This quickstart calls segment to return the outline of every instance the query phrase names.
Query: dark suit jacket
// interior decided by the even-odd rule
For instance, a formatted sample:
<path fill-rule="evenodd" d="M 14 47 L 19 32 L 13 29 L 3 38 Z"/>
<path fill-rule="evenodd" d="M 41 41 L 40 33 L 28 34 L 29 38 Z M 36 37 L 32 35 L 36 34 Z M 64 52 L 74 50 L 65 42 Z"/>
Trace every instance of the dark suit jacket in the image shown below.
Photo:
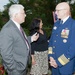
<path fill-rule="evenodd" d="M 9 71 L 13 72 L 13 74 L 15 73 L 12 71 L 16 71 L 14 72 L 19 71 L 18 72 L 22 71 L 26 69 L 27 62 L 29 54 L 29 51 L 26 44 L 25 40 L 22 35 L 21 33 L 15 24 L 12 20 L 9 20 L 3 27 L 0 34 L 0 41 L 1 53 L 3 61 L 3 64 L 6 70 Z M 29 44 L 31 42 L 31 38 L 30 40 L 31 37 L 30 37 L 28 38 Z"/>

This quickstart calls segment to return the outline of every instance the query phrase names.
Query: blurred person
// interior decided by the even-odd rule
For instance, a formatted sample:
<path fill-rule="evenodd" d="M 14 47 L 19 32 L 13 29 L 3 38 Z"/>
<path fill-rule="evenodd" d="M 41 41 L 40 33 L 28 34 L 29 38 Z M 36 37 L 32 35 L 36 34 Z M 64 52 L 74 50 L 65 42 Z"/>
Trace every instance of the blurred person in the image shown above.
<path fill-rule="evenodd" d="M 62 2 L 58 4 L 57 5 L 55 9 L 56 10 L 55 12 L 59 20 L 54 23 L 54 25 L 51 36 L 49 43 L 48 52 L 49 56 L 48 54 L 50 61 L 50 66 L 52 66 L 52 75 L 72 75 L 72 74 L 74 70 L 74 66 L 75 62 L 74 64 L 75 60 L 75 40 L 74 42 L 75 38 L 75 20 L 72 19 L 70 13 L 70 7 L 68 3 L 66 2 Z"/>
<path fill-rule="evenodd" d="M 29 55 L 30 47 L 30 43 L 37 40 L 39 36 L 39 34 L 36 35 L 36 32 L 34 35 L 27 37 L 25 33 L 20 24 L 24 22 L 25 20 L 26 15 L 24 9 L 24 7 L 20 4 L 14 4 L 10 6 L 9 10 L 9 14 L 10 20 L 5 24 L 1 30 L 0 39 L 0 48 L 1 54 L 3 61 L 4 68 L 5 68 L 8 74 L 9 75 L 26 75 L 26 68 Z"/>
<path fill-rule="evenodd" d="M 30 74 L 33 75 L 47 75 L 48 73 L 48 45 L 46 32 L 42 29 L 43 24 L 41 19 L 37 18 L 33 19 L 33 20 L 30 27 L 31 28 L 30 31 L 30 35 L 32 35 L 37 32 L 39 35 L 39 36 L 38 40 L 32 43 L 31 44 L 31 51 L 32 63 L 31 70 Z"/>

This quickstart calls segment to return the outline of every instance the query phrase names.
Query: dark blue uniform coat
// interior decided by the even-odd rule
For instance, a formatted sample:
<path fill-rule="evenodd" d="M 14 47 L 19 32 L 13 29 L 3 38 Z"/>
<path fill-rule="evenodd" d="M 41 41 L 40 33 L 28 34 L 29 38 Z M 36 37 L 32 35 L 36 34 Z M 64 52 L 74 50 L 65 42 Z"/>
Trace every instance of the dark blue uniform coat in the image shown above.
<path fill-rule="evenodd" d="M 53 29 L 51 37 L 49 42 L 49 46 L 48 49 L 49 47 L 49 52 L 48 56 L 50 57 L 51 55 L 56 61 L 56 62 L 58 65 L 59 72 L 62 74 L 71 74 L 73 72 L 74 66 L 75 62 L 74 64 L 75 58 L 75 20 L 73 20 L 70 16 L 68 19 L 64 24 L 60 24 L 60 20 L 55 23 Z"/>

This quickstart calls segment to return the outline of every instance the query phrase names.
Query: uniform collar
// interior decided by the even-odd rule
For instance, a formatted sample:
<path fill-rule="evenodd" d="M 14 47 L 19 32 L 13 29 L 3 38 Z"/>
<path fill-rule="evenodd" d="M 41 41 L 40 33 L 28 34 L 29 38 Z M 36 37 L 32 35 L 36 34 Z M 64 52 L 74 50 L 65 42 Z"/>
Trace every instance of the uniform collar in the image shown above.
<path fill-rule="evenodd" d="M 67 18 L 63 19 L 63 23 L 67 22 L 66 21 L 69 17 L 70 16 L 66 17 Z"/>

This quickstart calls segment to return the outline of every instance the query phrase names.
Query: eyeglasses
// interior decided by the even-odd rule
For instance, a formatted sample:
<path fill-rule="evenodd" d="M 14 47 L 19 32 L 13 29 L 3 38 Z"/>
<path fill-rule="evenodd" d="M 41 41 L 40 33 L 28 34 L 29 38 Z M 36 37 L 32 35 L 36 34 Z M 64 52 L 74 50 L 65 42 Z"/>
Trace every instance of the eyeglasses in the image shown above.
<path fill-rule="evenodd" d="M 63 10 L 67 10 L 65 9 L 56 9 L 55 11 L 59 12 L 59 11 Z"/>
<path fill-rule="evenodd" d="M 19 13 L 25 16 L 26 18 L 26 14 L 24 13 Z"/>

